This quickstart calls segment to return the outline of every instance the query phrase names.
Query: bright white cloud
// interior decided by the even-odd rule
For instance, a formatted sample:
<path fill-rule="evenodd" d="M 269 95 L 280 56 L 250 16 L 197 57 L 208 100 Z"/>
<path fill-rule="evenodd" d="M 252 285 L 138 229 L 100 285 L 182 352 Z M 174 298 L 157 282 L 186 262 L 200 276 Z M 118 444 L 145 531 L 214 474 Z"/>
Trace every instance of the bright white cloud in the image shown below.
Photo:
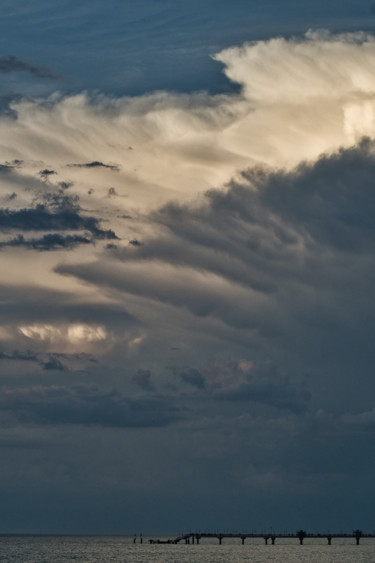
<path fill-rule="evenodd" d="M 92 326 L 85 324 L 77 324 L 79 323 L 65 326 L 57 326 L 49 324 L 35 324 L 18 327 L 19 333 L 31 340 L 42 341 L 52 343 L 62 343 L 66 342 L 79 347 L 85 347 L 85 345 L 106 340 L 108 334 L 104 326 Z"/>
<path fill-rule="evenodd" d="M 216 55 L 216 60 L 222 62 L 226 76 L 242 85 L 242 94 L 211 96 L 207 94 L 175 95 L 164 92 L 133 98 L 112 99 L 101 95 L 92 100 L 85 94 L 62 98 L 55 94 L 49 101 L 23 101 L 13 104 L 18 116 L 17 122 L 4 117 L 0 121 L 2 157 L 9 162 L 15 159 L 24 160 L 26 165 L 21 173 L 35 176 L 44 166 L 57 172 L 49 181 L 74 180 L 75 188 L 90 206 L 98 205 L 110 209 L 149 209 L 171 199 L 188 199 L 210 187 L 223 185 L 239 171 L 255 163 L 266 163 L 273 166 L 292 166 L 304 159 L 314 159 L 321 153 L 349 145 L 362 134 L 373 135 L 373 98 L 375 90 L 375 38 L 360 33 L 332 36 L 325 32 L 309 34 L 303 39 L 274 39 L 228 49 Z M 119 166 L 118 173 L 106 167 L 73 168 L 66 165 L 96 162 Z M 119 197 L 107 199 L 109 188 L 114 188 Z"/>

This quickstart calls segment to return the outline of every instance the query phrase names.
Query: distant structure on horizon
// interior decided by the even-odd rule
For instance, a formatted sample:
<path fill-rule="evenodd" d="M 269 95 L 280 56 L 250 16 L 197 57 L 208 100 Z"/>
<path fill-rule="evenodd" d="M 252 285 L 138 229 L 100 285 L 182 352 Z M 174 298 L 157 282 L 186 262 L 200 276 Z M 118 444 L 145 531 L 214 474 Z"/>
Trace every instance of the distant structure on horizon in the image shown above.
<path fill-rule="evenodd" d="M 360 545 L 360 538 L 375 538 L 375 534 L 365 534 L 359 529 L 354 530 L 351 534 L 339 533 L 308 533 L 304 530 L 300 529 L 295 534 L 269 533 L 207 533 L 197 532 L 181 535 L 173 539 L 164 540 L 156 539 L 158 540 L 150 539 L 148 543 L 155 544 L 177 544 L 183 541 L 187 544 L 199 544 L 201 539 L 208 538 L 217 538 L 220 546 L 224 538 L 240 538 L 243 546 L 247 538 L 263 538 L 267 546 L 270 539 L 272 544 L 274 546 L 277 538 L 286 538 L 290 539 L 297 538 L 302 546 L 305 538 L 327 538 L 328 545 L 332 545 L 332 538 L 354 538 L 356 541 L 356 545 Z"/>

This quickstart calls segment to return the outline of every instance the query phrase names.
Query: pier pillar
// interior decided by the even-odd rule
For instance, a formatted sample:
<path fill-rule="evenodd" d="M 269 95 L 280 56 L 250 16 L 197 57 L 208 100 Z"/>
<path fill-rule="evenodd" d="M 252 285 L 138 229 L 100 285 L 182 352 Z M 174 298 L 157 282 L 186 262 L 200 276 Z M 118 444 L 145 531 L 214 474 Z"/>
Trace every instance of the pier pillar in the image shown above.
<path fill-rule="evenodd" d="M 192 542 L 193 546 L 195 542 L 195 538 L 193 535 L 192 537 Z"/>
<path fill-rule="evenodd" d="M 242 545 L 246 544 L 245 543 L 245 540 L 246 536 L 241 536 Z"/>
<path fill-rule="evenodd" d="M 363 533 L 361 530 L 358 529 L 354 531 L 353 534 L 356 539 L 356 545 L 359 545 L 360 543 L 360 538 L 362 537 Z"/>
<path fill-rule="evenodd" d="M 275 545 L 276 536 L 274 535 L 272 535 L 271 538 L 272 545 Z"/>
<path fill-rule="evenodd" d="M 296 535 L 299 539 L 300 543 L 300 545 L 303 545 L 303 541 L 307 534 L 306 533 L 304 530 L 299 530 L 296 534 Z"/>
<path fill-rule="evenodd" d="M 328 544 L 329 545 L 331 545 L 332 537 L 333 536 L 329 535 L 327 536 Z"/>
<path fill-rule="evenodd" d="M 221 535 L 218 536 L 219 541 L 219 545 L 223 544 L 222 543 L 222 540 L 223 536 Z"/>
<path fill-rule="evenodd" d="M 268 542 L 269 536 L 264 536 L 265 544 L 266 545 L 268 545 Z"/>
<path fill-rule="evenodd" d="M 197 535 L 196 538 L 196 542 L 198 546 L 200 542 L 200 536 Z"/>

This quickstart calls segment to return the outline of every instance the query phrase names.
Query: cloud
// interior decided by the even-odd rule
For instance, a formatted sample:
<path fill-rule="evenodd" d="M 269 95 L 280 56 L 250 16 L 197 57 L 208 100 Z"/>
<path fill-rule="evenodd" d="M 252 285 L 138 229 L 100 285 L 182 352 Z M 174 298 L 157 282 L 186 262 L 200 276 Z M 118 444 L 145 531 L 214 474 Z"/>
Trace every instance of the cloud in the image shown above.
<path fill-rule="evenodd" d="M 67 337 L 70 333 L 73 339 L 76 335 L 85 335 L 87 330 L 90 335 L 92 326 L 92 335 L 101 334 L 97 329 L 107 324 L 117 328 L 123 326 L 127 329 L 136 324 L 136 319 L 117 303 L 105 302 L 106 303 L 95 302 L 94 308 L 90 302 L 76 300 L 76 294 L 72 292 L 67 280 L 59 286 L 53 289 L 30 284 L 0 284 L 0 294 L 3 301 L 2 320 L 5 325 L 13 324 L 17 326 L 38 327 L 36 334 L 40 331 L 44 334 L 43 327 L 46 327 L 45 334 L 49 334 L 48 327 L 54 326 L 51 334 Z M 25 260 L 35 261 L 35 257 L 26 256 Z"/>
<path fill-rule="evenodd" d="M 92 161 L 92 162 L 81 164 L 72 164 L 66 165 L 73 168 L 96 168 L 100 167 L 110 169 L 111 171 L 115 171 L 118 172 L 120 168 L 116 165 L 112 164 L 106 164 L 102 162 L 98 161 Z M 112 190 L 115 188 L 111 188 Z"/>
<path fill-rule="evenodd" d="M 174 496 L 182 481 L 200 495 L 209 488 L 208 498 L 225 479 L 228 498 L 256 499 L 259 506 L 283 495 L 303 504 L 314 496 L 320 514 L 322 499 L 337 500 L 357 479 L 354 466 L 347 466 L 343 454 L 357 460 L 366 450 L 372 430 L 374 394 L 372 328 L 374 324 L 374 212 L 373 181 L 375 170 L 375 38 L 362 34 L 333 35 L 309 33 L 305 38 L 257 42 L 216 55 L 226 75 L 243 85 L 235 93 L 213 96 L 207 93 L 181 95 L 161 92 L 130 99 L 99 95 L 55 96 L 47 100 L 13 102 L 16 119 L 0 115 L 4 167 L 22 159 L 23 165 L 1 173 L 2 282 L 0 286 L 2 358 L 4 394 L 0 401 L 0 416 L 7 426 L 37 428 L 48 434 L 59 431 L 59 444 L 76 438 L 76 456 L 92 435 L 92 460 L 96 460 L 99 436 L 113 463 L 104 456 L 109 483 L 117 466 L 123 487 L 125 476 L 142 487 L 146 478 L 152 491 L 158 481 Z M 360 472 L 370 491 L 374 461 Z M 31 348 L 31 357 L 23 362 L 11 351 Z M 344 447 L 349 432 L 356 437 L 350 455 Z M 39 172 L 54 171 L 45 183 Z M 68 444 L 61 457 L 71 460 Z M 81 381 L 94 383 L 77 387 L 77 373 Z M 84 454 L 81 468 L 91 466 Z M 6 199 L 13 189 L 18 198 Z M 65 424 L 75 424 L 73 434 Z"/>
<path fill-rule="evenodd" d="M 33 352 L 27 349 L 23 351 L 15 350 L 12 352 L 4 352 L 0 351 L 0 360 L 11 361 L 32 362 L 37 363 L 45 370 L 53 370 L 64 371 L 67 369 L 61 361 L 61 358 L 69 361 L 74 360 L 80 361 L 87 359 L 85 356 L 78 355 L 54 354 L 49 354 L 45 356 L 42 354 Z"/>
<path fill-rule="evenodd" d="M 257 364 L 248 360 L 230 361 L 215 359 L 205 367 L 205 387 L 217 399 L 241 402 L 252 401 L 267 404 L 278 408 L 291 410 L 298 413 L 307 409 L 310 398 L 309 392 L 290 381 L 288 377 L 280 376 L 274 366 L 269 363 Z"/>
<path fill-rule="evenodd" d="M 31 63 L 21 58 L 17 57 L 13 55 L 8 55 L 8 56 L 0 58 L 0 73 L 4 73 L 6 74 L 18 72 L 24 72 L 29 74 L 36 78 L 58 80 L 56 79 L 62 78 L 56 74 L 49 68 Z"/>
<path fill-rule="evenodd" d="M 146 391 L 150 391 L 154 389 L 154 388 L 151 382 L 151 372 L 148 370 L 138 369 L 136 373 L 132 378 L 132 382 L 136 385 L 140 387 L 142 389 Z"/>
<path fill-rule="evenodd" d="M 21 160 L 16 159 L 11 162 L 7 162 L 2 164 L 0 164 L 0 174 L 6 174 L 13 171 L 13 170 L 21 167 L 23 163 Z"/>
<path fill-rule="evenodd" d="M 114 240 L 119 239 L 112 230 L 105 230 L 100 228 L 100 221 L 94 217 L 82 215 L 77 196 L 68 196 L 61 193 L 46 193 L 31 207 L 13 210 L 6 208 L 0 208 L 0 231 L 5 233 L 16 230 L 25 232 L 32 231 L 87 231 L 83 234 L 75 235 L 62 235 L 56 232 L 47 234 L 42 237 L 27 239 L 21 234 L 10 240 L 0 242 L 0 247 L 22 247 L 40 250 L 70 249 L 82 244 L 88 244 L 98 240 Z"/>
<path fill-rule="evenodd" d="M 64 425 L 68 424 L 85 425 L 93 425 L 106 427 L 133 428 L 162 427 L 166 426 L 177 420 L 180 416 L 175 409 L 161 400 L 133 400 L 125 398 L 117 391 L 111 391 L 107 392 L 95 386 L 79 385 L 69 387 L 52 385 L 9 389 L 3 387 L 0 403 L 0 411 L 10 411 L 16 419 L 25 423 L 31 423 L 43 425 Z"/>
<path fill-rule="evenodd" d="M 34 353 L 30 350 L 20 351 L 15 349 L 12 353 L 8 353 L 0 351 L 0 360 L 16 360 L 36 362 L 39 361 L 39 355 Z"/>
<path fill-rule="evenodd" d="M 206 378 L 196 369 L 191 368 L 186 372 L 182 372 L 180 375 L 181 379 L 187 384 L 197 388 L 198 389 L 205 389 L 206 385 Z"/>
<path fill-rule="evenodd" d="M 56 234 L 48 234 L 38 238 L 25 239 L 24 235 L 19 235 L 12 239 L 0 243 L 0 248 L 11 247 L 23 247 L 23 248 L 41 251 L 47 251 L 68 249 L 72 249 L 83 244 L 91 244 L 94 242 L 93 238 L 78 235 L 72 236 L 68 235 L 64 236 L 54 233 Z"/>
<path fill-rule="evenodd" d="M 112 187 L 108 189 L 108 197 L 114 197 L 118 195 L 115 188 Z"/>
<path fill-rule="evenodd" d="M 231 373 L 238 386 L 214 388 L 214 378 L 209 383 L 206 373 L 198 368 L 204 379 L 189 370 L 178 370 L 184 383 L 211 390 L 214 397 L 234 401 L 253 401 L 298 411 L 307 407 L 309 391 L 325 403 L 326 376 L 334 389 L 345 372 L 349 381 L 360 364 L 362 381 L 369 382 L 371 349 L 366 335 L 375 316 L 373 305 L 372 262 L 375 236 L 372 218 L 374 213 L 373 180 L 375 169 L 375 149 L 373 141 L 365 139 L 358 145 L 298 166 L 290 171 L 262 168 L 248 169 L 225 189 L 208 191 L 198 202 L 187 204 L 171 203 L 148 215 L 150 234 L 140 246 L 123 246 L 96 260 L 82 264 L 60 264 L 55 271 L 81 280 L 125 303 L 131 303 L 132 312 L 147 329 L 150 342 L 184 343 L 192 355 L 218 357 L 222 348 L 232 356 L 231 348 L 260 365 L 269 361 L 277 368 L 277 377 L 263 372 L 259 380 L 244 376 L 239 368 L 233 368 Z M 302 382 L 308 373 L 312 373 L 306 393 Z M 186 358 L 188 365 L 204 365 L 204 361 L 198 364 Z M 165 322 L 173 325 L 173 331 L 166 329 Z M 352 400 L 351 395 L 346 395 L 347 403 L 345 409 Z M 158 320 L 164 318 L 162 333 Z M 158 315 L 149 314 L 152 308 Z"/>
<path fill-rule="evenodd" d="M 58 186 L 62 189 L 60 190 L 66 190 L 72 187 L 74 184 L 73 182 L 61 181 L 63 182 L 59 182 Z"/>
<path fill-rule="evenodd" d="M 56 174 L 56 172 L 52 170 L 46 169 L 39 171 L 39 173 L 40 177 L 45 181 L 47 181 L 50 176 Z"/>
<path fill-rule="evenodd" d="M 280 375 L 274 365 L 269 362 L 258 363 L 243 359 L 234 361 L 220 358 L 213 358 L 198 370 L 193 368 L 181 373 L 180 377 L 184 383 L 194 387 L 202 393 L 201 397 L 207 400 L 221 400 L 239 403 L 238 408 L 243 409 L 247 403 L 259 403 L 281 409 L 289 410 L 295 413 L 305 412 L 309 406 L 310 396 L 309 392 L 298 383 L 297 384 Z"/>
<path fill-rule="evenodd" d="M 7 173 L 11 171 L 14 167 L 10 165 L 5 164 L 1 164 L 0 167 L 0 173 Z"/>
<path fill-rule="evenodd" d="M 137 247 L 142 246 L 143 243 L 140 241 L 136 239 L 131 239 L 133 240 L 130 240 L 128 244 L 134 247 Z"/>
<path fill-rule="evenodd" d="M 65 371 L 65 367 L 63 363 L 55 356 L 51 355 L 48 360 L 42 363 L 43 369 L 48 371 L 50 370 Z"/>
<path fill-rule="evenodd" d="M 129 209 L 148 210 L 171 200 L 187 201 L 213 186 L 222 187 L 244 169 L 258 165 L 292 168 L 303 160 L 316 159 L 321 153 L 332 153 L 342 146 L 348 148 L 364 135 L 371 136 L 374 124 L 375 108 L 373 100 L 375 60 L 375 42 L 373 37 L 362 33 L 337 35 L 309 32 L 304 38 L 287 40 L 282 38 L 256 42 L 225 50 L 215 56 L 216 60 L 224 65 L 223 71 L 228 78 L 240 84 L 242 89 L 238 93 L 215 95 L 200 93 L 180 95 L 164 92 L 130 98 L 112 98 L 101 95 L 52 96 L 49 100 L 18 100 L 10 104 L 18 119 L 10 121 L 6 116 L 0 119 L 0 130 L 8 145 L 4 153 L 9 161 L 17 155 L 27 156 L 27 172 L 31 172 L 33 163 L 42 161 L 45 169 L 55 171 L 60 177 L 68 172 L 71 177 L 61 179 L 73 183 L 85 206 L 102 205 L 102 198 L 108 195 L 105 172 L 117 171 L 111 177 L 111 187 L 120 198 L 126 197 L 126 201 L 107 201 L 108 208 L 123 210 L 127 215 Z"/>

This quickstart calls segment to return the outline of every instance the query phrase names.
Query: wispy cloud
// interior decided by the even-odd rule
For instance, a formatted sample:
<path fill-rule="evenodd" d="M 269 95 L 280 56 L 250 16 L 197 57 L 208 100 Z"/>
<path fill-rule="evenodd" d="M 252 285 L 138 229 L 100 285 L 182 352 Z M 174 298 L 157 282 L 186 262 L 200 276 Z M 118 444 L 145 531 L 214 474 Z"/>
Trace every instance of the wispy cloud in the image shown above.
<path fill-rule="evenodd" d="M 98 161 L 92 161 L 92 162 L 80 164 L 68 164 L 67 166 L 74 168 L 100 168 L 105 168 L 109 169 L 113 171 L 119 171 L 119 166 L 114 164 L 106 164 L 102 162 Z"/>
<path fill-rule="evenodd" d="M 4 74 L 19 72 L 24 72 L 29 74 L 35 77 L 35 78 L 56 80 L 62 78 L 60 76 L 50 69 L 44 66 L 31 63 L 22 58 L 12 55 L 8 55 L 8 56 L 0 58 L 0 73 L 6 73 Z"/>

